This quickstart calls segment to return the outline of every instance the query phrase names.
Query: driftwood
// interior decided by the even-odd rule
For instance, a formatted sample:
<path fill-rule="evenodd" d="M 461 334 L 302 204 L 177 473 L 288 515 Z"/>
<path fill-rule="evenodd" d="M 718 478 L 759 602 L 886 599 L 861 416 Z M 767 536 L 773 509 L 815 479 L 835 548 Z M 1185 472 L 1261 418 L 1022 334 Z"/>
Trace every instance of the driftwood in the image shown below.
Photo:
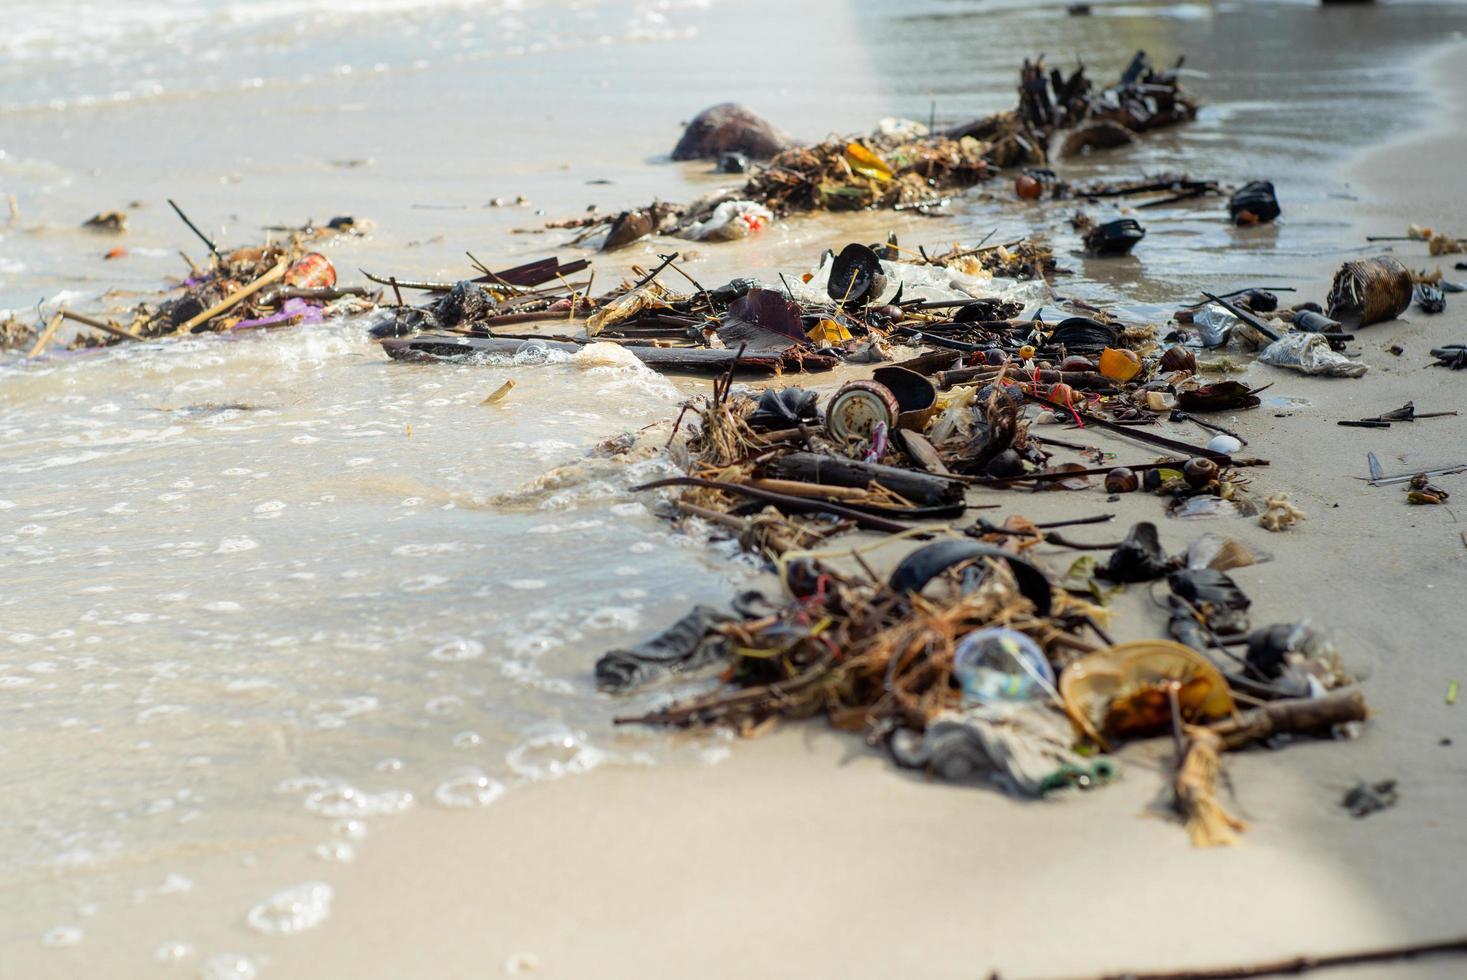
<path fill-rule="evenodd" d="M 1346 691 L 1315 699 L 1286 700 L 1271 703 L 1208 726 L 1210 731 L 1219 737 L 1225 749 L 1236 749 L 1278 734 L 1303 734 L 1328 730 L 1336 725 L 1366 720 L 1370 714 L 1363 695 L 1357 691 Z"/>
<path fill-rule="evenodd" d="M 623 344 L 622 348 L 652 369 L 722 374 L 732 369 L 737 373 L 769 375 L 786 370 L 826 370 L 838 363 L 835 358 L 824 355 L 794 352 L 764 351 L 740 354 L 733 350 L 690 347 L 676 348 Z M 494 355 L 513 356 L 525 346 L 527 340 L 490 337 L 470 337 L 426 334 L 413 337 L 386 339 L 382 341 L 383 350 L 395 360 L 426 361 Z M 578 342 L 535 341 L 549 349 L 574 354 L 585 346 Z"/>
<path fill-rule="evenodd" d="M 861 462 L 841 457 L 814 453 L 796 452 L 772 460 L 765 469 L 772 478 L 839 487 L 865 488 L 874 482 L 919 506 L 937 506 L 961 503 L 966 489 L 961 481 L 886 465 Z"/>
<path fill-rule="evenodd" d="M 745 496 L 773 504 L 782 511 L 797 513 L 827 513 L 849 520 L 864 529 L 889 533 L 900 533 L 912 530 L 910 525 L 830 502 L 793 496 L 746 485 L 689 477 L 675 477 L 655 481 L 631 488 L 635 492 L 675 486 L 693 486 L 719 490 L 732 494 Z"/>
<path fill-rule="evenodd" d="M 1171 971 L 1147 972 L 1130 971 L 1100 975 L 1096 980 L 1248 980 L 1260 977 L 1296 975 L 1317 970 L 1434 956 L 1467 954 L 1467 936 L 1456 939 L 1379 948 L 1340 954 L 1308 955 L 1244 965 Z"/>

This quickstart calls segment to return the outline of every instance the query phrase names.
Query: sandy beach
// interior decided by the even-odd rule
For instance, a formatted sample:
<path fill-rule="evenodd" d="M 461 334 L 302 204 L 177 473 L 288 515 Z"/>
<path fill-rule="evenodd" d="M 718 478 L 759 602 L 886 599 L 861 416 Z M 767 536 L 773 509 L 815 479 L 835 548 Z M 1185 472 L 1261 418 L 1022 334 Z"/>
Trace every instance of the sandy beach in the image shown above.
<path fill-rule="evenodd" d="M 1307 742 L 1228 756 L 1229 806 L 1250 825 L 1237 848 L 1193 849 L 1168 808 L 1169 740 L 1127 746 L 1122 779 L 1102 790 L 1034 803 L 921 778 L 818 719 L 753 739 L 612 730 L 619 706 L 588 679 L 594 651 L 655 631 L 694 602 L 723 602 L 754 573 L 669 533 L 610 476 L 569 493 L 561 511 L 499 511 L 489 501 L 612 434 L 665 420 L 703 383 L 562 366 L 554 384 L 522 385 L 513 414 L 466 441 L 464 421 L 503 372 L 411 367 L 386 376 L 377 347 L 354 334 L 306 333 L 280 349 L 190 350 L 173 363 L 139 359 L 126 411 L 237 397 L 281 413 L 284 437 L 229 416 L 208 432 L 168 419 L 208 462 L 184 474 L 161 445 L 103 488 L 60 468 L 55 490 L 26 475 L 20 421 L 13 421 L 1 493 L 34 512 L 73 492 L 98 510 L 135 480 L 151 494 L 237 466 L 262 473 L 261 492 L 208 485 L 217 502 L 186 515 L 144 510 L 135 540 L 110 525 L 79 525 L 151 578 L 116 597 L 84 598 L 115 574 L 81 549 L 10 577 L 0 592 L 7 633 L 40 635 L 142 607 L 192 573 L 144 563 L 150 551 L 198 536 L 210 572 L 187 601 L 209 611 L 108 634 L 98 649 L 136 656 L 110 674 L 47 697 L 17 687 L 3 768 L 18 791 L 0 812 L 16 826 L 15 859 L 0 876 L 0 976 L 200 976 L 204 957 L 247 956 L 263 977 L 986 977 L 1086 977 L 1126 969 L 1183 969 L 1455 937 L 1467 932 L 1453 898 L 1465 857 L 1462 706 L 1446 703 L 1467 622 L 1467 530 L 1455 507 L 1405 507 L 1400 490 L 1365 483 L 1367 450 L 1393 472 L 1467 461 L 1467 415 L 1372 431 L 1334 425 L 1414 401 L 1421 411 L 1463 409 L 1463 374 L 1430 367 L 1429 347 L 1467 340 L 1467 308 L 1450 296 L 1447 309 L 1362 329 L 1363 380 L 1315 379 L 1253 363 L 1240 379 L 1273 386 L 1263 407 L 1225 417 L 1271 465 L 1252 474 L 1261 489 L 1287 492 L 1309 519 L 1283 535 L 1240 520 L 1222 530 L 1275 557 L 1231 574 L 1252 599 L 1254 624 L 1309 620 L 1328 629 L 1360 672 L 1375 716 L 1357 741 Z M 347 246 L 337 261 L 443 277 L 487 238 L 509 262 L 551 250 L 553 242 L 508 231 L 546 216 L 481 208 L 481 198 L 522 188 L 554 218 L 603 193 L 614 205 L 712 187 L 706 169 L 653 159 L 685 106 L 657 80 L 618 144 L 595 98 L 515 133 L 538 147 L 511 164 L 442 163 L 441 132 L 416 156 L 392 134 L 332 149 L 375 159 L 361 174 L 273 149 L 242 163 L 233 199 L 196 160 L 178 164 L 177 183 L 216 212 L 300 214 L 321 205 L 371 212 L 383 231 Z M 1194 216 L 1158 221 L 1156 252 L 1116 273 L 1079 258 L 1074 293 L 1156 317 L 1205 284 L 1271 280 L 1322 300 L 1334 269 L 1371 235 L 1402 235 L 1410 222 L 1467 230 L 1459 170 L 1467 150 L 1467 44 L 1438 35 L 1428 62 L 1390 65 L 1380 90 L 1413 79 L 1386 142 L 1359 136 L 1310 182 L 1280 183 L 1301 201 L 1276 233 L 1223 234 Z M 863 127 L 881 112 L 920 109 L 930 93 L 904 89 L 844 18 L 809 53 L 816 72 L 837 69 L 847 49 L 865 52 L 844 105 L 760 79 L 743 86 L 785 107 L 797 132 Z M 528 778 L 482 810 L 433 806 L 432 784 L 459 759 L 512 755 L 549 721 L 572 729 L 608 761 L 564 778 Z M 707 278 L 804 265 L 824 246 L 885 235 L 886 214 L 798 218 L 769 239 L 701 250 L 692 267 Z M 335 775 L 385 787 L 405 768 L 422 805 L 349 828 L 298 812 L 294 799 Z M 263 938 L 243 925 L 243 912 L 284 884 L 318 880 L 335 890 L 329 919 L 298 936 Z M 902 215 L 904 241 L 1024 228 L 999 181 L 939 225 Z M 5 377 L 4 407 L 105 399 L 111 376 L 98 369 Z M 89 793 L 124 842 L 94 862 L 32 861 L 31 854 L 95 846 L 95 835 L 47 821 L 49 795 L 84 814 Z M 16 305 L 41 287 L 97 291 L 108 269 L 54 264 L 0 277 L 0 293 Z M 1135 493 L 1106 506 L 1117 517 L 1092 539 L 1153 519 L 1172 553 L 1217 523 L 1160 520 L 1155 498 Z M 131 290 L 158 279 L 178 230 L 153 206 L 136 223 L 142 258 L 124 274 Z M 197 760 L 199 798 L 167 806 L 207 813 L 203 821 L 155 830 L 144 805 Z M 1165 635 L 1166 616 L 1142 586 L 1116 599 L 1115 640 Z M 1397 779 L 1401 804 L 1357 821 L 1338 802 L 1354 783 Z M 648 52 L 691 70 L 701 58 L 690 35 L 613 57 L 624 79 Z M 230 133 L 261 121 L 247 92 L 171 105 L 189 119 L 237 102 Z M 403 450 L 310 426 L 310 412 L 415 438 Z M 1459 977 L 1461 959 L 1365 968 L 1322 976 Z M 1198 148 L 1170 135 L 1108 171 L 1173 165 Z M 238 530 L 289 556 L 274 565 L 207 553 Z M 711 53 L 729 56 L 736 11 L 695 7 Z M 1039 494 L 1004 502 L 1036 522 L 1075 514 L 1068 494 Z M 119 135 L 115 189 L 145 185 L 148 154 Z M 2 240 L 65 256 L 76 242 L 47 212 L 44 229 Z M 594 128 L 610 150 L 567 166 L 566 122 Z M 1383 247 L 1409 265 L 1467 279 L 1415 242 Z M 84 943 L 48 950 L 37 938 L 71 920 L 85 924 Z M 94 145 L 75 120 L 58 140 L 58 159 Z M 80 436 L 43 449 L 55 459 L 110 445 Z M 545 71 L 545 91 L 566 99 L 586 80 Z M 294 515 L 331 494 L 342 499 L 318 527 Z M 1208 162 L 1239 167 L 1251 161 L 1243 137 Z M 245 524 L 276 499 L 291 506 L 280 525 Z M 35 656 L 17 639 L 0 666 L 18 673 Z M 424 107 L 429 128 L 453 126 L 453 105 Z M 161 705 L 182 708 L 145 730 L 132 716 Z M 323 861 L 318 844 L 350 840 L 352 859 Z M 1062 571 L 1071 553 L 1040 547 L 1039 561 Z M 583 551 L 558 534 L 582 518 Z M 1253 133 L 1274 161 L 1283 136 Z M 174 941 L 190 951 L 165 964 L 158 953 Z M 140 443 L 169 439 L 131 421 Z M 56 191 L 75 209 L 87 185 Z M 414 172 L 393 194 L 394 167 Z M 283 489 L 265 471 L 299 476 Z M 128 121 L 167 110 L 143 104 Z M 901 548 L 872 555 L 888 568 Z"/>
<path fill-rule="evenodd" d="M 1255 527 L 1247 539 L 1279 557 L 1235 574 L 1267 621 L 1301 610 L 1343 635 L 1374 665 L 1367 689 L 1378 716 L 1361 740 L 1344 748 L 1323 744 L 1248 753 L 1229 760 L 1240 811 L 1252 824 L 1240 848 L 1196 852 L 1181 834 L 1163 833 L 1168 746 L 1154 743 L 1123 754 L 1128 777 L 1104 791 L 1039 806 L 1017 803 L 999 794 L 927 783 L 816 721 L 738 746 L 716 767 L 601 771 L 518 797 L 468 818 L 422 813 L 391 827 L 391 842 L 348 871 L 335 923 L 279 956 L 288 973 L 325 965 L 362 976 L 404 976 L 432 949 L 435 975 L 473 978 L 531 956 L 543 976 L 780 976 L 1081 977 L 1112 970 L 1199 967 L 1456 936 L 1463 922 L 1453 901 L 1467 837 L 1460 823 L 1463 722 L 1443 694 L 1460 669 L 1457 639 L 1467 627 L 1467 611 L 1456 599 L 1467 580 L 1463 527 L 1449 512 L 1406 510 L 1389 491 L 1361 483 L 1367 448 L 1404 465 L 1455 459 L 1467 430 L 1460 419 L 1376 435 L 1331 424 L 1403 402 L 1453 406 L 1461 399 L 1453 373 L 1427 370 L 1426 348 L 1467 321 L 1451 310 L 1443 318 L 1378 325 L 1362 338 L 1372 374 L 1362 383 L 1290 378 L 1286 389 L 1312 406 L 1279 419 L 1259 412 L 1239 420 L 1251 443 L 1275 462 L 1265 478 L 1300 502 L 1311 518 L 1300 529 L 1276 538 Z M 1364 234 L 1398 234 L 1403 220 L 1424 214 L 1447 228 L 1467 225 L 1467 201 L 1445 193 L 1467 148 L 1467 98 L 1444 107 L 1429 131 L 1368 153 L 1347 172 L 1361 199 L 1345 211 Z M 1411 803 L 1366 820 L 1353 820 L 1337 806 L 1343 791 L 1361 779 L 1397 778 Z M 1443 93 L 1467 84 L 1467 63 L 1456 45 L 1425 70 Z M 1455 963 L 1427 963 L 1341 971 L 1342 976 L 1454 977 Z M 1138 601 L 1122 620 L 1136 638 L 1163 625 Z M 1182 546 L 1188 529 L 1168 525 L 1164 541 Z M 405 949 L 396 931 L 411 920 L 415 942 Z M 1315 268 L 1321 288 L 1332 268 Z"/>

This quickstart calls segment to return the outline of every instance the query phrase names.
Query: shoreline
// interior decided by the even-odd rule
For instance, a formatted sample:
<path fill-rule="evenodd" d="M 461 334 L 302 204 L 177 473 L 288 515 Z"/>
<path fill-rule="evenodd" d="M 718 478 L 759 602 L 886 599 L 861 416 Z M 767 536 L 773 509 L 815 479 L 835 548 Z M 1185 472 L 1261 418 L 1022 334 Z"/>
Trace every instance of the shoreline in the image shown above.
<path fill-rule="evenodd" d="M 331 933 L 379 938 L 349 957 L 375 977 L 409 971 L 416 958 L 388 936 L 409 909 L 433 908 L 418 939 L 439 952 L 443 976 L 476 976 L 522 953 L 534 954 L 538 975 L 891 976 L 937 976 L 1090 974 L 1103 969 L 1196 967 L 1450 937 L 1461 929 L 1449 899 L 1456 891 L 1453 855 L 1467 855 L 1467 835 L 1452 824 L 1464 794 L 1436 776 L 1457 750 L 1434 743 L 1467 734 L 1440 696 L 1456 668 L 1438 640 L 1467 630 L 1467 612 L 1448 604 L 1467 557 L 1446 513 L 1407 507 L 1390 491 L 1355 484 L 1368 445 L 1408 456 L 1462 443 L 1463 422 L 1367 436 L 1332 425 L 1332 419 L 1414 398 L 1455 405 L 1456 376 L 1421 369 L 1428 341 L 1465 322 L 1455 303 L 1443 316 L 1378 325 L 1360 338 L 1373 372 L 1360 382 L 1299 378 L 1253 368 L 1314 405 L 1280 420 L 1254 414 L 1238 422 L 1275 463 L 1258 478 L 1302 503 L 1311 519 L 1288 535 L 1164 521 L 1168 550 L 1206 530 L 1225 530 L 1275 551 L 1275 561 L 1233 572 L 1255 603 L 1255 624 L 1308 614 L 1375 665 L 1365 689 L 1379 715 L 1359 742 L 1306 745 L 1229 757 L 1237 807 L 1253 824 L 1237 849 L 1195 852 L 1161 807 L 1167 748 L 1151 742 L 1121 753 L 1126 773 L 1117 785 L 1052 803 L 1019 803 L 988 789 L 925 783 L 816 719 L 734 747 L 731 757 L 711 768 L 608 769 L 512 795 L 480 815 L 423 812 L 394 823 L 345 875 L 335 921 L 278 957 L 288 975 L 331 960 Z M 1342 162 L 1341 173 L 1377 190 L 1351 218 L 1399 235 L 1419 196 L 1436 200 L 1433 222 L 1467 228 L 1467 207 L 1440 208 L 1464 127 L 1445 123 Z M 1360 778 L 1401 778 L 1404 803 L 1362 822 L 1337 807 L 1339 794 Z M 1467 79 L 1467 63 L 1452 63 L 1457 42 L 1424 69 L 1445 94 Z M 1452 960 L 1374 967 L 1371 976 L 1454 976 Z M 1377 554 L 1369 528 L 1407 524 L 1392 554 Z M 1403 161 L 1434 160 L 1435 170 L 1404 186 L 1395 176 Z M 1371 604 L 1340 603 L 1335 581 L 1342 568 Z M 1121 622 L 1133 629 L 1148 619 L 1132 594 L 1121 607 Z M 551 853 L 506 851 L 499 841 L 553 841 Z M 1408 615 L 1423 591 L 1435 591 L 1434 618 Z M 1457 98 L 1449 118 L 1467 120 L 1467 98 Z M 1381 349 L 1393 341 L 1408 346 L 1400 362 Z M 1024 514 L 1042 520 L 1048 508 L 1024 501 Z M 1029 856 L 1034 839 L 1049 849 L 1040 862 Z M 1147 519 L 1145 504 L 1115 522 Z"/>

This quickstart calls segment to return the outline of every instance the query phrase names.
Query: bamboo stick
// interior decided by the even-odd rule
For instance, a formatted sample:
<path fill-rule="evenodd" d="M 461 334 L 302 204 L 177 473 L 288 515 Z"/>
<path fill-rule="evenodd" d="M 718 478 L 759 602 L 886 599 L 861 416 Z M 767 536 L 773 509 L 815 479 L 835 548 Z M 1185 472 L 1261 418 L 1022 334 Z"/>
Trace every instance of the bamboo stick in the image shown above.
<path fill-rule="evenodd" d="M 142 339 L 140 335 L 123 329 L 109 322 L 62 308 L 59 312 L 61 316 L 74 322 L 97 329 L 124 339 L 135 340 Z"/>
<path fill-rule="evenodd" d="M 39 355 L 52 340 L 63 319 L 62 313 L 56 313 L 50 320 L 40 334 L 35 343 L 27 355 L 28 358 L 33 358 Z"/>

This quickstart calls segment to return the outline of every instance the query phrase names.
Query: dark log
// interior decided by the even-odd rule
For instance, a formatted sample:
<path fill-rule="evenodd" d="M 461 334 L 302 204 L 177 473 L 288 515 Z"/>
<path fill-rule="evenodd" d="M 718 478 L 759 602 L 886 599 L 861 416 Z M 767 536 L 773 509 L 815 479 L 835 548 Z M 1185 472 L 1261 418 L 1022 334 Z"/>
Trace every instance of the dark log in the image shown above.
<path fill-rule="evenodd" d="M 773 459 L 766 468 L 767 475 L 771 477 L 832 486 L 863 487 L 876 483 L 919 506 L 927 507 L 960 503 L 964 497 L 964 484 L 957 480 L 880 464 L 866 463 L 830 455 L 800 452 Z"/>

